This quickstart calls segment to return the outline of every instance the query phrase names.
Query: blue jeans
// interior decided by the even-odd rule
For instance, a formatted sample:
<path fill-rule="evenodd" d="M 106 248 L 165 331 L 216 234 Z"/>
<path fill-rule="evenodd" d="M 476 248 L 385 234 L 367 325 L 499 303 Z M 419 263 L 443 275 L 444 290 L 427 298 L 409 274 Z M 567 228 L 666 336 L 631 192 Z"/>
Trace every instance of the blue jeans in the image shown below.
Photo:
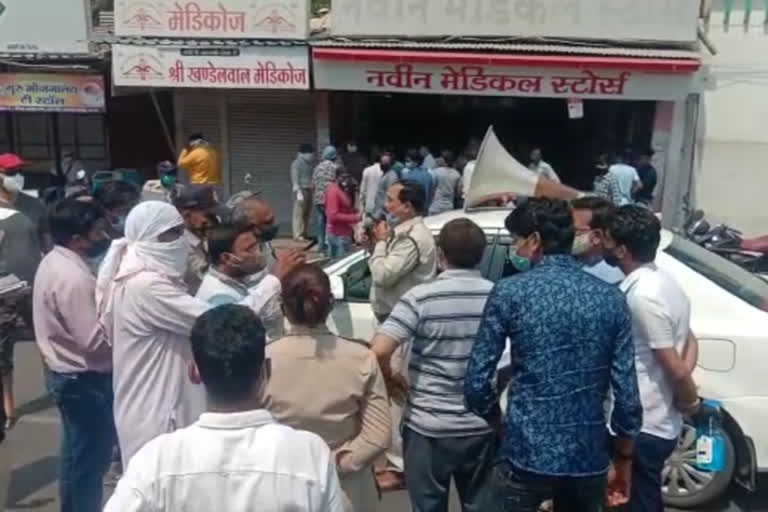
<path fill-rule="evenodd" d="M 352 245 L 352 240 L 350 237 L 338 236 L 330 234 L 327 235 L 327 241 L 329 248 L 331 260 L 337 260 L 342 258 L 348 254 Z"/>
<path fill-rule="evenodd" d="M 324 206 L 320 205 L 316 205 L 317 221 L 316 226 L 318 246 L 319 250 L 323 253 L 327 255 L 329 254 L 329 249 L 326 244 L 326 240 L 327 218 L 325 212 Z"/>
<path fill-rule="evenodd" d="M 541 503 L 549 499 L 553 499 L 555 512 L 602 512 L 605 497 L 606 475 L 590 477 L 553 477 L 535 474 L 519 470 L 504 461 L 494 468 L 488 486 L 485 505 L 480 510 L 499 512 L 537 512 Z"/>
<path fill-rule="evenodd" d="M 61 512 L 97 512 L 102 510 L 102 492 L 103 478 L 110 465 L 112 451 L 116 438 L 113 415 L 112 375 L 91 372 L 61 374 L 45 369 L 46 387 L 58 409 L 62 420 L 62 438 L 60 452 L 60 471 L 59 478 Z"/>
<path fill-rule="evenodd" d="M 629 512 L 660 512 L 664 511 L 661 488 L 662 484 L 661 476 L 665 461 L 670 457 L 677 444 L 677 440 L 668 440 L 645 433 L 641 433 L 635 440 L 634 454 L 632 468 L 632 484 L 630 500 L 624 511 Z"/>

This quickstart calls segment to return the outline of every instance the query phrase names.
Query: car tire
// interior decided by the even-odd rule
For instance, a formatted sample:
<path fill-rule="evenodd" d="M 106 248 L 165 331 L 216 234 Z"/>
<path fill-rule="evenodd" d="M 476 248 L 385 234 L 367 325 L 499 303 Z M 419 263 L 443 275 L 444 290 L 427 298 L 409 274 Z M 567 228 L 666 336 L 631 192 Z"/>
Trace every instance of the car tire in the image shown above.
<path fill-rule="evenodd" d="M 725 441 L 725 470 L 712 474 L 695 469 L 696 431 L 692 425 L 686 424 L 680 437 L 676 450 L 665 464 L 662 476 L 662 491 L 665 505 L 676 508 L 685 509 L 697 508 L 712 502 L 721 496 L 728 488 L 732 480 L 735 469 L 735 451 L 734 444 L 728 431 L 720 427 L 720 431 Z"/>

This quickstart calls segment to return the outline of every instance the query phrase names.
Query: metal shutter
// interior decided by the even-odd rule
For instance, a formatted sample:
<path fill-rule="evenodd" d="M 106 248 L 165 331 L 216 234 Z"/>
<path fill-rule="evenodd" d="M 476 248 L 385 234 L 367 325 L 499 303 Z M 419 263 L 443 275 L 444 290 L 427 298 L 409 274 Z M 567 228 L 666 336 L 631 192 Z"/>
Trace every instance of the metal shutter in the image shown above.
<path fill-rule="evenodd" d="M 244 189 L 244 175 L 250 172 L 255 182 L 263 191 L 263 195 L 273 207 L 277 218 L 283 227 L 290 225 L 292 208 L 290 174 L 290 166 L 300 144 L 314 142 L 314 106 L 310 91 L 250 91 L 246 93 L 234 93 L 226 96 L 229 143 L 229 164 L 232 194 Z"/>
<path fill-rule="evenodd" d="M 179 149 L 186 144 L 188 136 L 193 133 L 203 133 L 209 141 L 213 143 L 217 148 L 221 148 L 222 137 L 219 129 L 217 97 L 217 93 L 213 91 L 206 93 L 194 91 L 196 92 L 177 92 L 179 99 L 177 105 L 181 105 L 182 110 L 180 118 L 181 126 L 177 128 L 181 140 L 177 141 Z"/>

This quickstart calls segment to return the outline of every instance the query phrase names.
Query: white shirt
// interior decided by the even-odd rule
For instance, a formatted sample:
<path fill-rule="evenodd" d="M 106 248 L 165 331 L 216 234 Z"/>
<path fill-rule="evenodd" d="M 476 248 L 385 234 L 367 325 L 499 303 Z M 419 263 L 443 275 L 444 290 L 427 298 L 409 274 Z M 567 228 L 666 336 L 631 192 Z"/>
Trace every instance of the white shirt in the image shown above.
<path fill-rule="evenodd" d="M 560 183 L 560 179 L 559 177 L 550 164 L 542 160 L 537 163 L 531 163 L 529 166 L 529 170 L 531 170 L 540 176 L 549 179 L 558 183 Z"/>
<path fill-rule="evenodd" d="M 359 196 L 360 196 L 361 210 L 366 213 L 373 214 L 376 209 L 376 197 L 383 174 L 379 163 L 376 163 L 364 169 L 361 181 Z"/>
<path fill-rule="evenodd" d="M 215 511 L 238 512 L 343 512 L 345 508 L 338 478 L 329 448 L 319 436 L 278 424 L 270 413 L 263 409 L 236 413 L 205 413 L 193 425 L 159 437 L 146 444 L 132 459 L 105 508 L 105 512 L 211 512 Z"/>
<path fill-rule="evenodd" d="M 469 191 L 471 186 L 472 177 L 475 169 L 476 164 L 476 160 L 470 160 L 465 166 L 463 170 L 462 181 L 463 198 L 466 200 Z"/>
<path fill-rule="evenodd" d="M 188 377 L 187 365 L 192 358 L 189 336 L 196 319 L 213 306 L 188 294 L 180 284 L 157 272 L 143 271 L 116 284 L 114 292 L 114 314 L 112 330 L 113 350 L 113 363 L 114 415 L 124 468 L 135 453 L 146 443 L 159 435 L 190 425 L 205 409 L 205 398 L 203 388 L 192 384 Z M 266 324 L 281 318 L 279 296 L 281 289 L 280 281 L 273 276 L 268 276 L 241 302 L 253 309 Z"/>
<path fill-rule="evenodd" d="M 635 345 L 635 357 L 638 383 L 643 410 L 643 423 L 642 432 L 670 440 L 678 438 L 683 424 L 683 417 L 674 404 L 674 389 L 654 355 L 654 350 L 673 348 L 682 354 L 688 337 L 690 322 L 690 302 L 683 290 L 673 277 L 653 264 L 649 264 L 632 272 L 619 287 L 625 292 L 632 315 L 632 328 Z"/>

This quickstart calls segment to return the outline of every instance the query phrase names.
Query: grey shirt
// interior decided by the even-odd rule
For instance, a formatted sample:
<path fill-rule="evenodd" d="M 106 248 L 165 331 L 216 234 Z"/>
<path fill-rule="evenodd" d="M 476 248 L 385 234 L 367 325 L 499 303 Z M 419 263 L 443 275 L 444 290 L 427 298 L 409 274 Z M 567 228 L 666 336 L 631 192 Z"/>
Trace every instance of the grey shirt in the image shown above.
<path fill-rule="evenodd" d="M 448 211 L 453 210 L 457 192 L 461 180 L 461 176 L 456 169 L 445 167 L 439 167 L 431 171 L 436 181 L 436 187 L 433 200 L 429 210 L 430 216 Z"/>
<path fill-rule="evenodd" d="M 475 436 L 489 433 L 491 429 L 486 421 L 468 411 L 464 398 L 464 380 L 475 336 L 481 322 L 485 305 L 493 283 L 483 278 L 478 270 L 445 270 L 434 282 L 416 286 L 404 294 L 380 329 L 381 333 L 393 338 L 401 345 L 410 346 L 409 371 L 410 392 L 403 417 L 405 425 L 424 436 L 437 437 Z"/>
<path fill-rule="evenodd" d="M 31 286 L 42 256 L 37 226 L 23 214 L 17 210 L 0 204 L 0 275 L 14 274 L 20 279 L 26 281 Z"/>

